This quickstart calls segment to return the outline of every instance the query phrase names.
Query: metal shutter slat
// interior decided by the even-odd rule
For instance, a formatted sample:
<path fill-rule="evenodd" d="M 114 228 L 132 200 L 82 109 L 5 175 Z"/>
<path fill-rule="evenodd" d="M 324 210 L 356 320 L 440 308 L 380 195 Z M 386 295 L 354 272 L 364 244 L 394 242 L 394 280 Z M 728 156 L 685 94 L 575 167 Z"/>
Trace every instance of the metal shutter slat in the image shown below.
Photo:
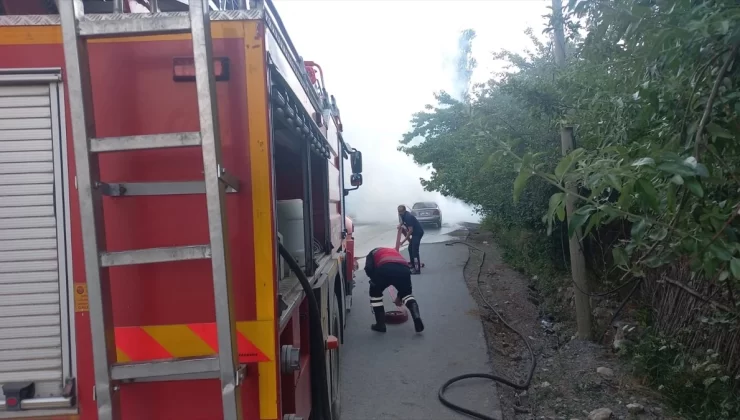
<path fill-rule="evenodd" d="M 53 337 L 59 337 L 61 330 L 59 326 L 32 327 L 12 328 L 0 328 L 0 340 L 8 340 L 26 338 Z"/>
<path fill-rule="evenodd" d="M 36 162 L 53 162 L 53 155 L 51 151 L 46 151 L 42 152 L 0 152 L 0 163 L 13 163 Z"/>
<path fill-rule="evenodd" d="M 13 174 L 32 173 L 53 172 L 53 162 L 50 161 L 46 162 L 38 162 L 16 163 L 7 163 L 0 166 L 0 174 Z"/>
<path fill-rule="evenodd" d="M 34 85 L 32 86 L 4 86 L 0 87 L 0 97 L 7 97 L 11 96 L 15 97 L 22 96 L 46 96 L 48 99 L 49 91 L 49 85 Z"/>
<path fill-rule="evenodd" d="M 53 369 L 61 369 L 61 359 L 44 359 L 42 360 L 34 360 L 32 364 L 25 360 L 12 361 L 4 362 L 0 362 L 0 371 L 5 372 L 25 372 L 34 371 L 42 369 L 46 370 Z"/>
<path fill-rule="evenodd" d="M 6 262 L 0 265 L 0 273 L 34 272 L 39 271 L 49 271 L 58 269 L 58 261 L 56 259 L 52 260 L 29 262 L 26 261 L 22 262 Z"/>
<path fill-rule="evenodd" d="M 16 295 L 13 302 L 0 302 L 0 308 L 7 308 L 15 306 L 19 306 L 17 302 L 23 302 L 22 308 L 28 305 L 55 304 L 59 304 L 59 298 L 58 293 L 38 293 L 36 294 L 28 294 Z M 0 316 L 3 316 L 3 310 L 0 310 Z"/>
<path fill-rule="evenodd" d="M 0 218 L 16 218 L 25 216 L 30 217 L 35 217 L 52 216 L 55 214 L 53 206 L 32 206 L 30 207 L 8 207 L 0 208 Z"/>
<path fill-rule="evenodd" d="M 0 351 L 0 361 L 4 362 L 9 361 L 22 360 L 26 361 L 39 359 L 54 358 L 61 358 L 61 349 L 57 348 L 47 348 L 43 349 L 35 349 L 13 350 Z"/>
<path fill-rule="evenodd" d="M 0 201 L 0 207 L 9 207 L 32 206 L 54 205 L 54 197 L 50 195 L 29 195 L 27 196 L 15 196 L 11 198 L 7 197 Z M 2 239 L 2 232 L 0 232 L 0 239 Z"/>
<path fill-rule="evenodd" d="M 7 229 L 13 230 L 27 228 L 41 228 L 56 227 L 56 221 L 54 217 L 38 217 L 36 218 L 12 218 L 0 219 L 0 230 Z"/>
<path fill-rule="evenodd" d="M 31 283 L 9 284 L 0 284 L 0 296 L 10 296 L 22 294 L 32 294 L 55 293 L 59 292 L 59 282 L 42 282 L 40 283 Z"/>
<path fill-rule="evenodd" d="M 0 262 L 9 262 L 32 261 L 38 261 L 56 259 L 58 255 L 56 248 L 51 250 L 35 250 L 13 251 L 0 251 Z"/>
<path fill-rule="evenodd" d="M 37 272 L 13 273 L 0 273 L 0 284 L 5 284 L 12 283 L 16 284 L 38 282 L 49 282 L 53 281 L 58 282 L 59 277 L 57 271 L 35 271 Z"/>
<path fill-rule="evenodd" d="M 26 141 L 6 141 L 0 142 L 0 152 L 15 152 L 38 151 L 51 151 L 53 146 L 52 142 L 45 140 L 30 140 Z"/>
<path fill-rule="evenodd" d="M 41 250 L 57 249 L 57 242 L 56 238 L 50 238 L 46 239 L 33 239 L 11 240 L 0 240 L 0 251 L 27 250 L 32 250 L 36 249 Z"/>
<path fill-rule="evenodd" d="M 0 113 L 0 119 L 23 118 L 51 118 L 51 111 L 50 107 L 26 107 L 24 108 L 8 109 L 4 109 L 2 113 Z"/>
<path fill-rule="evenodd" d="M 33 305 L 0 307 L 0 317 L 18 317 L 38 315 L 43 315 L 60 314 L 60 305 L 56 303 L 49 304 Z"/>
<path fill-rule="evenodd" d="M 0 328 L 6 328 L 14 326 L 19 327 L 51 326 L 55 325 L 59 323 L 59 315 L 33 315 L 35 316 L 15 317 L 6 317 L 0 318 Z"/>
<path fill-rule="evenodd" d="M 12 284 L 35 283 L 42 283 L 51 281 L 58 282 L 59 280 L 59 274 L 55 271 L 34 271 L 29 273 L 0 273 L 0 284 Z"/>
<path fill-rule="evenodd" d="M 62 373 L 61 369 L 56 369 L 54 370 L 45 370 L 33 371 L 19 372 L 3 373 L 3 379 L 7 382 L 41 381 L 62 380 Z"/>
<path fill-rule="evenodd" d="M 27 229 L 0 229 L 0 241 L 11 240 L 36 239 L 43 239 L 56 238 L 56 229 L 52 228 L 29 228 Z"/>
<path fill-rule="evenodd" d="M 0 97 L 0 108 L 34 107 L 45 106 L 50 106 L 50 100 L 48 96 L 29 97 L 13 96 L 8 96 L 6 97 Z"/>
<path fill-rule="evenodd" d="M 37 130 L 0 130 L 0 142 L 7 141 L 41 140 L 52 140 L 52 133 L 50 129 L 39 129 Z"/>
<path fill-rule="evenodd" d="M 54 178 L 54 173 L 40 173 L 38 174 L 16 174 L 0 175 L 0 185 L 17 185 L 40 184 L 53 184 Z"/>
<path fill-rule="evenodd" d="M 9 186 L 4 186 L 0 185 L 0 197 L 9 196 L 19 196 L 30 195 L 45 194 L 52 195 L 54 190 L 53 185 L 49 184 L 32 184 L 30 185 L 17 186 L 13 185 Z"/>
<path fill-rule="evenodd" d="M 26 130 L 51 129 L 51 118 L 17 118 L 15 119 L 0 119 L 0 130 Z"/>
<path fill-rule="evenodd" d="M 61 337 L 48 336 L 50 337 L 27 338 L 21 339 L 14 339 L 0 340 L 0 350 L 32 349 L 42 348 L 57 347 L 61 345 Z"/>

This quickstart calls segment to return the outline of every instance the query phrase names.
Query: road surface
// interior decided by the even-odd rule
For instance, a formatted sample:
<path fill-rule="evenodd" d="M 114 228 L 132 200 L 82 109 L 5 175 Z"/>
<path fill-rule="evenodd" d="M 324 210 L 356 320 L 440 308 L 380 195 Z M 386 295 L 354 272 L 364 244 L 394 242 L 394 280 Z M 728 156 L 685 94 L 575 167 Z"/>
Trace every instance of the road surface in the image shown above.
<path fill-rule="evenodd" d="M 367 279 L 361 268 L 357 273 L 353 307 L 347 321 L 341 362 L 342 388 L 342 420 L 448 420 L 469 418 L 446 409 L 436 397 L 441 384 L 451 377 L 469 372 L 491 372 L 484 336 L 476 305 L 469 293 L 463 278 L 462 269 L 468 252 L 465 247 L 426 243 L 421 246 L 421 258 L 427 264 L 421 275 L 412 277 L 414 290 L 426 328 L 422 334 L 415 334 L 411 320 L 401 325 L 389 325 L 386 334 L 372 332 L 369 327 L 374 320 L 369 304 Z M 495 387 L 491 382 L 471 380 L 449 388 L 449 400 L 500 419 L 501 413 Z M 386 291 L 386 311 L 395 307 Z M 380 242 L 388 233 L 376 233 L 375 240 Z M 395 244 L 395 228 L 391 225 L 391 235 Z"/>
<path fill-rule="evenodd" d="M 391 224 L 386 225 L 370 224 L 368 225 L 356 225 L 354 234 L 355 244 L 355 255 L 362 258 L 371 250 L 377 247 L 395 247 L 397 231 L 395 225 Z M 453 224 L 447 225 L 446 223 L 442 228 L 424 227 L 425 232 L 422 238 L 422 243 L 436 243 L 448 241 L 453 238 L 451 234 L 461 229 L 461 225 Z M 406 249 L 407 243 L 402 249 Z M 422 255 L 422 262 L 424 260 Z"/>

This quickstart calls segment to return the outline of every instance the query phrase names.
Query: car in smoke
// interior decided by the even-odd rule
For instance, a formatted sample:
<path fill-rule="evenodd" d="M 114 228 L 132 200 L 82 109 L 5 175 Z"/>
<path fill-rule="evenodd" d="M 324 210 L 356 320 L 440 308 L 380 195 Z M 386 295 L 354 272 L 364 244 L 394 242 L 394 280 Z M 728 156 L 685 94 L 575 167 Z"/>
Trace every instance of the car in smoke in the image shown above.
<path fill-rule="evenodd" d="M 421 224 L 430 224 L 434 225 L 438 228 L 442 226 L 442 213 L 439 205 L 435 202 L 417 202 L 412 205 L 411 212 Z"/>

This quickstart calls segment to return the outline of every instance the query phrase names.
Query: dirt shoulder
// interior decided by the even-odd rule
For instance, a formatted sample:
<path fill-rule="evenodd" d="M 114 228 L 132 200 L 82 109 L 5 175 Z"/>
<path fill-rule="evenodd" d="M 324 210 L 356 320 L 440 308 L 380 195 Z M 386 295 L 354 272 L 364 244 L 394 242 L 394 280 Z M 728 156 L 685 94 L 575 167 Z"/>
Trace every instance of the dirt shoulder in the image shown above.
<path fill-rule="evenodd" d="M 529 353 L 521 338 L 506 327 L 486 305 L 484 298 L 504 317 L 505 321 L 526 336 L 536 356 L 536 366 L 530 389 L 518 392 L 507 386 L 498 385 L 505 420 L 554 419 L 581 419 L 596 420 L 619 419 L 679 419 L 670 415 L 657 394 L 639 385 L 629 374 L 627 365 L 607 347 L 574 339 L 575 326 L 566 320 L 556 319 L 540 309 L 541 297 L 529 278 L 505 265 L 491 235 L 471 227 L 470 234 L 459 238 L 486 252 L 478 286 L 477 276 L 482 254 L 473 250 L 465 272 L 466 281 L 471 293 L 478 304 L 494 373 L 520 383 L 524 382 L 531 365 Z"/>

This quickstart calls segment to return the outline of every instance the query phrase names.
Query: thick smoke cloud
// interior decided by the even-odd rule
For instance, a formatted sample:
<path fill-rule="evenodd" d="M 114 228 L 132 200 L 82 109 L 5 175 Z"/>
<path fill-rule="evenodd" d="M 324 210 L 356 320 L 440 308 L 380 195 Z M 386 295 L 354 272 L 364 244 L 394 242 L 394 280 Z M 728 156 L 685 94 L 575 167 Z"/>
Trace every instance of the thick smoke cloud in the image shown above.
<path fill-rule="evenodd" d="M 462 91 L 462 83 L 458 74 L 459 51 L 458 44 L 460 31 L 470 26 L 477 29 L 475 56 L 481 58 L 481 68 L 487 65 L 490 51 L 502 47 L 517 49 L 528 42 L 519 29 L 528 25 L 527 18 L 540 23 L 547 1 L 502 0 L 488 2 L 476 0 L 451 2 L 393 1 L 277 0 L 276 4 L 297 48 L 305 59 L 318 62 L 324 70 L 328 91 L 336 96 L 345 128 L 344 137 L 352 146 L 362 150 L 364 161 L 364 185 L 347 197 L 348 209 L 359 221 L 390 223 L 396 222 L 396 206 L 401 203 L 410 205 L 416 201 L 436 200 L 442 208 L 446 223 L 477 219 L 469 206 L 422 189 L 419 178 L 429 176 L 429 170 L 415 165 L 410 158 L 396 150 L 403 133 L 409 131 L 411 115 L 433 101 L 433 92 L 443 90 L 456 95 Z M 475 73 L 487 74 L 491 69 L 478 68 Z"/>
<path fill-rule="evenodd" d="M 387 223 L 396 220 L 395 209 L 399 203 L 410 206 L 419 201 L 434 201 L 438 203 L 442 211 L 444 222 L 450 224 L 465 222 L 475 222 L 479 220 L 472 207 L 459 200 L 444 196 L 436 192 L 425 191 L 421 185 L 420 178 L 430 178 L 433 169 L 429 167 L 418 167 L 409 156 L 387 147 L 371 147 L 362 153 L 366 162 L 364 171 L 370 174 L 368 182 L 348 200 L 348 213 L 360 223 Z M 472 57 L 471 43 L 475 34 L 471 31 L 467 30 L 460 33 L 457 40 L 451 36 L 438 52 L 437 60 L 441 63 L 443 78 L 438 79 L 438 85 L 427 85 L 430 95 L 433 91 L 446 90 L 458 100 L 464 101 L 471 82 L 475 61 Z M 400 139 L 402 132 L 409 128 L 408 123 L 402 131 L 398 132 L 397 138 Z"/>

